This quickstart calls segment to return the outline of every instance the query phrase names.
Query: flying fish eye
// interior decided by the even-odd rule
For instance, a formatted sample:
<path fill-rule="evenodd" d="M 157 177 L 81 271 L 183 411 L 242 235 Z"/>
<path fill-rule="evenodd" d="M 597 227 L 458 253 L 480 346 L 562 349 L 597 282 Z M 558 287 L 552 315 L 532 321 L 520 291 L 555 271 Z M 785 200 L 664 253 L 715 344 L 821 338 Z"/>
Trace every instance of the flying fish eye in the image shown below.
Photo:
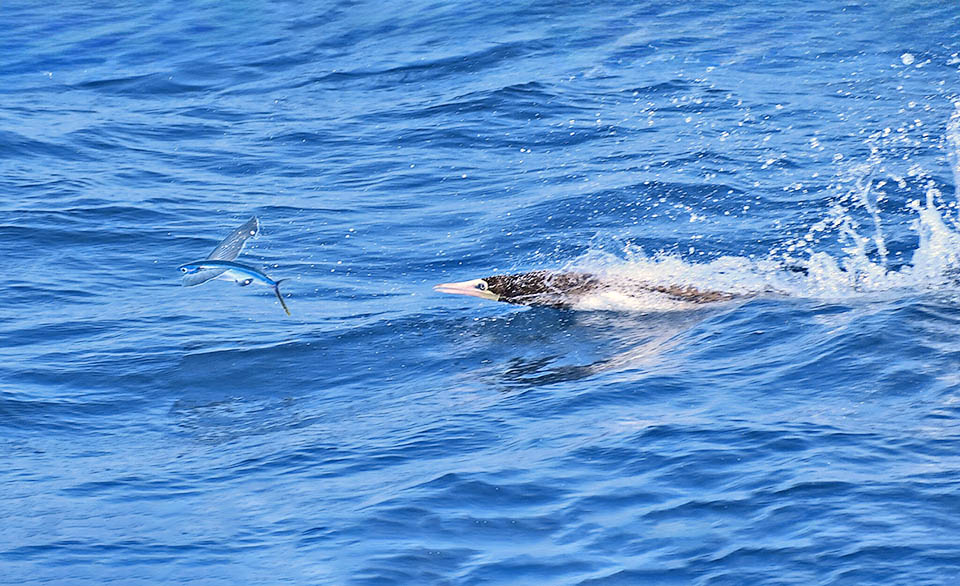
<path fill-rule="evenodd" d="M 485 291 L 487 288 L 487 283 L 482 281 L 476 285 L 476 288 L 481 291 Z"/>
<path fill-rule="evenodd" d="M 180 270 L 185 273 L 189 270 L 185 267 L 181 267 L 181 269 Z"/>

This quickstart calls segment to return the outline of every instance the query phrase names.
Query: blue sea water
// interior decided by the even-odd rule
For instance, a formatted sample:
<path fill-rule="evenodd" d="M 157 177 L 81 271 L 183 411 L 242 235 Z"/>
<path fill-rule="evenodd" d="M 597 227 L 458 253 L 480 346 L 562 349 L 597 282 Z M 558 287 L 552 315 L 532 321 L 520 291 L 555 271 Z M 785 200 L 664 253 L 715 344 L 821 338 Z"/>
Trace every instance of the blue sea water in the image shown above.
<path fill-rule="evenodd" d="M 0 583 L 117 584 L 950 584 L 960 571 L 960 165 L 960 7 L 950 1 L 562 2 L 412 2 L 5 2 L 0 5 L 0 242 L 6 282 L 0 309 Z M 756 294 L 726 305 L 674 307 L 621 296 L 594 297 L 568 310 L 523 307 L 435 293 L 431 285 L 511 272 L 574 267 L 619 283 L 634 280 Z M 205 256 L 228 232 L 255 214 L 264 227 L 240 259 L 283 279 L 290 319 L 268 289 L 217 282 L 181 288 L 177 265 Z"/>

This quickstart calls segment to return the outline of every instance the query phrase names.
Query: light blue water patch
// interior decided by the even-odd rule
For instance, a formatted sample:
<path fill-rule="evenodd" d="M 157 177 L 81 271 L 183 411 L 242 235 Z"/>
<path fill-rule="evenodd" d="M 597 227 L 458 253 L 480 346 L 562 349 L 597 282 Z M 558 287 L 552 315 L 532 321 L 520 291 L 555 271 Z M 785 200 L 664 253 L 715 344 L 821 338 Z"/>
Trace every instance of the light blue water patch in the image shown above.
<path fill-rule="evenodd" d="M 960 8 L 941 2 L 605 3 L 172 3 L 80 3 L 4 3 L 0 55 L 0 244 L 7 280 L 0 309 L 0 446 L 7 457 L 0 471 L 0 583 L 604 584 L 946 584 L 960 569 L 960 396 L 958 156 L 960 152 Z M 571 309 L 529 308 L 435 293 L 433 284 L 543 269 L 588 271 L 615 286 L 581 300 Z M 252 215 L 262 222 L 240 259 L 284 283 L 293 316 L 285 317 L 272 291 L 217 281 L 185 290 L 176 267 L 201 258 Z M 637 283 L 737 293 L 734 303 L 693 307 L 630 294 Z"/>

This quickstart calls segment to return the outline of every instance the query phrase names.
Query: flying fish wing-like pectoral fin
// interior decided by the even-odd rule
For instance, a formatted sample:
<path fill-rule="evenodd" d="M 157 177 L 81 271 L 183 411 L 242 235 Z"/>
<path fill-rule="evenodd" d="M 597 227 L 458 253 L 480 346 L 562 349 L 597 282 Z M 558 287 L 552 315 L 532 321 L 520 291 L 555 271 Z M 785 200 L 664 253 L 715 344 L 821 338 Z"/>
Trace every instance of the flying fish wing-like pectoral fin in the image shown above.
<path fill-rule="evenodd" d="M 248 239 L 259 234 L 259 219 L 254 216 L 233 231 L 210 253 L 207 260 L 233 260 L 239 255 Z M 224 273 L 226 269 L 205 269 L 184 275 L 182 282 L 182 286 L 196 286 L 218 277 Z"/>
<path fill-rule="evenodd" d="M 204 269 L 191 273 L 185 274 L 182 279 L 182 286 L 187 287 L 199 285 L 218 277 L 224 273 L 226 269 Z"/>
<path fill-rule="evenodd" d="M 231 261 L 237 258 L 249 238 L 256 236 L 259 232 L 259 222 L 258 218 L 254 216 L 242 225 L 230 233 L 211 253 L 208 257 L 208 260 L 226 260 Z"/>

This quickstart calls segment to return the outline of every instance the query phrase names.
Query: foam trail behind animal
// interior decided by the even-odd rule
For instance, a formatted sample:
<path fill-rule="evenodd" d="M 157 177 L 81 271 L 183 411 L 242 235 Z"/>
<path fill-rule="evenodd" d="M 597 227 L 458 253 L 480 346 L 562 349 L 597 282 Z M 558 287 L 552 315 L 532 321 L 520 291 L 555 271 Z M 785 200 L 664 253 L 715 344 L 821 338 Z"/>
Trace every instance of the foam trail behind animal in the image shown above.
<path fill-rule="evenodd" d="M 258 235 L 260 227 L 258 218 L 255 216 L 233 231 L 223 240 L 217 246 L 205 260 L 219 260 L 232 261 L 237 258 L 242 251 L 248 238 Z M 188 287 L 202 284 L 223 274 L 227 269 L 207 269 L 187 274 L 183 277 L 182 285 Z"/>

